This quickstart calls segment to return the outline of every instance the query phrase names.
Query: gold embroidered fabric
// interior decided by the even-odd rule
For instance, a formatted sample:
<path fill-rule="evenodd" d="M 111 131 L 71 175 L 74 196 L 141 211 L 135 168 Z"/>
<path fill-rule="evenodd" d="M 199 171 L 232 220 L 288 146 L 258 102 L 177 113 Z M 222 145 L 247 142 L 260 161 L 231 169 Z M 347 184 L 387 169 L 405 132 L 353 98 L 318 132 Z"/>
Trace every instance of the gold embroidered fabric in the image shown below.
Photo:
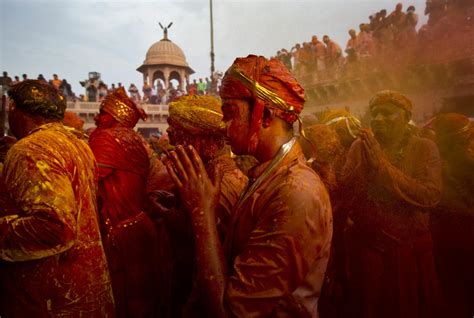
<path fill-rule="evenodd" d="M 101 110 L 105 111 L 111 115 L 120 123 L 126 127 L 132 128 L 135 126 L 139 119 L 146 120 L 147 117 L 143 109 L 137 107 L 134 101 L 129 98 L 126 93 L 123 87 L 120 87 L 107 95 L 101 104 Z"/>
<path fill-rule="evenodd" d="M 225 133 L 225 125 L 222 120 L 221 101 L 212 96 L 201 96 L 193 95 L 191 96 L 183 96 L 169 105 L 169 119 L 171 126 L 190 132 L 205 134 Z"/>

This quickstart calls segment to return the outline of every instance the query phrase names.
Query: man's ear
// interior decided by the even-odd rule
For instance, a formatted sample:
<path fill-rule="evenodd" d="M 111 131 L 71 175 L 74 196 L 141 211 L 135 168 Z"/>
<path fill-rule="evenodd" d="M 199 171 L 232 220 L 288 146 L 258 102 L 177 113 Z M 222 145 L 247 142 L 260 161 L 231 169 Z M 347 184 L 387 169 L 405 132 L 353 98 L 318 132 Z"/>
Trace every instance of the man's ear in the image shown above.
<path fill-rule="evenodd" d="M 404 112 L 406 123 L 409 123 L 411 119 L 411 113 L 407 111 Z"/>
<path fill-rule="evenodd" d="M 274 116 L 273 111 L 270 109 L 266 107 L 264 109 L 262 121 L 262 127 L 264 128 L 268 128 L 273 120 Z"/>

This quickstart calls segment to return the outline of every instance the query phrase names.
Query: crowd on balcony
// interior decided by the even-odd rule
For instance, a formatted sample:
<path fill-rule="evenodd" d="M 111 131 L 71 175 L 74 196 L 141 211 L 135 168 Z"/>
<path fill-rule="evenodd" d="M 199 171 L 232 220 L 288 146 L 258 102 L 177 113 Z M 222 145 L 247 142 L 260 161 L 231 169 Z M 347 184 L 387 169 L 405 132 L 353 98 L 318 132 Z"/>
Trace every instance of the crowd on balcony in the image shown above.
<path fill-rule="evenodd" d="M 179 97 L 185 95 L 215 95 L 212 84 L 212 82 L 207 76 L 204 81 L 201 77 L 199 80 L 194 79 L 192 83 L 187 83 L 185 90 L 179 82 L 176 88 L 171 80 L 167 89 L 161 80 L 156 80 L 156 86 L 152 85 L 145 81 L 142 87 L 141 94 L 135 84 L 131 84 L 128 90 L 132 99 L 137 102 L 153 104 L 167 104 Z"/>
<path fill-rule="evenodd" d="M 42 75 L 44 74 L 39 74 L 37 79 L 43 82 L 48 83 L 60 91 L 64 97 L 68 100 L 75 100 L 76 96 L 72 89 L 71 84 L 65 79 L 60 79 L 58 75 L 54 73 L 52 79 L 48 80 Z M 0 78 L 0 96 L 5 94 L 9 87 L 13 85 L 22 81 L 28 80 L 29 78 L 27 74 L 22 74 L 22 77 L 16 76 L 12 79 L 5 70 Z"/>
<path fill-rule="evenodd" d="M 156 85 L 151 85 L 145 81 L 141 89 L 132 82 L 127 90 L 131 99 L 138 103 L 149 104 L 167 104 L 179 97 L 185 95 L 216 95 L 216 89 L 213 89 L 212 81 L 207 76 L 205 79 L 201 78 L 198 80 L 194 79 L 192 82 L 187 84 L 184 90 L 180 84 L 175 86 L 171 80 L 167 89 L 162 80 L 155 81 Z M 72 90 L 71 85 L 66 79 L 60 79 L 57 74 L 53 74 L 53 78 L 48 80 L 40 73 L 37 79 L 53 86 L 61 92 L 68 101 L 102 102 L 106 95 L 118 88 L 123 86 L 122 82 L 107 84 L 100 80 L 90 80 L 84 82 L 85 94 L 76 95 Z M 21 79 L 17 75 L 12 79 L 7 72 L 3 72 L 3 76 L 0 77 L 0 88 L 3 95 L 7 91 L 9 87 L 21 81 L 29 79 L 28 74 L 23 74 Z"/>

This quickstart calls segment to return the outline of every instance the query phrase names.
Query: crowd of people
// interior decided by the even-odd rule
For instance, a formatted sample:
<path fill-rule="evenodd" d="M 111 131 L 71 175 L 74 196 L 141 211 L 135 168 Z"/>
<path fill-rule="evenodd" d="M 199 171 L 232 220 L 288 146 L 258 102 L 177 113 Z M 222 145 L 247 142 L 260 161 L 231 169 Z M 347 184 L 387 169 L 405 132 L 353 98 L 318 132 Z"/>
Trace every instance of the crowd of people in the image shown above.
<path fill-rule="evenodd" d="M 167 104 L 179 97 L 185 95 L 217 95 L 217 90 L 218 80 L 214 85 L 214 89 L 211 81 L 207 76 L 203 82 L 203 78 L 195 79 L 191 83 L 187 83 L 184 90 L 179 83 L 177 88 L 171 81 L 166 89 L 163 81 L 157 80 L 155 85 L 151 85 L 147 82 L 144 82 L 141 90 L 132 82 L 127 90 L 133 101 L 142 104 Z M 96 81 L 92 80 L 84 82 L 85 90 L 85 94 L 76 95 L 72 90 L 70 83 L 65 79 L 60 80 L 57 74 L 53 74 L 53 78 L 49 81 L 45 79 L 43 75 L 39 74 L 37 79 L 54 86 L 65 96 L 68 101 L 102 102 L 107 94 L 124 85 L 120 82 L 110 84 L 110 86 L 100 80 Z M 23 74 L 21 79 L 15 75 L 13 80 L 5 70 L 0 78 L 0 87 L 2 95 L 7 91 L 9 87 L 21 81 L 29 79 L 27 74 Z"/>
<path fill-rule="evenodd" d="M 76 99 L 76 95 L 72 90 L 71 84 L 65 79 L 60 80 L 57 74 L 53 74 L 53 78 L 48 81 L 42 74 L 38 74 L 37 80 L 47 83 L 59 90 L 62 94 L 68 101 L 72 101 Z M 12 79 L 8 74 L 8 72 L 4 71 L 0 80 L 0 96 L 3 96 L 7 91 L 9 87 L 13 85 L 22 81 L 28 80 L 29 78 L 27 74 L 22 74 L 22 78 L 16 76 Z"/>
<path fill-rule="evenodd" d="M 291 50 L 283 49 L 279 50 L 276 55 L 299 79 L 308 84 L 320 81 L 354 77 L 365 73 L 383 70 L 389 67 L 395 69 L 412 64 L 430 62 L 430 56 L 440 55 L 439 49 L 434 53 L 428 44 L 438 41 L 446 48 L 453 44 L 451 35 L 460 34 L 466 31 L 465 25 L 469 25 L 471 19 L 466 10 L 471 5 L 468 1 L 446 0 L 427 1 L 425 14 L 429 15 L 428 22 L 417 31 L 418 17 L 415 7 L 411 5 L 404 12 L 402 3 L 398 3 L 395 8 L 389 15 L 385 8 L 369 16 L 369 21 L 360 24 L 358 30 L 352 29 L 348 30 L 349 36 L 345 48 L 333 41 L 328 35 L 324 35 L 321 40 L 315 34 L 310 41 L 295 45 Z"/>
<path fill-rule="evenodd" d="M 419 126 L 412 121 L 413 102 L 402 93 L 391 90 L 379 91 L 367 101 L 369 118 L 363 122 L 345 109 L 332 109 L 302 117 L 306 98 L 302 84 L 308 74 L 317 80 L 360 74 L 364 68 L 377 67 L 377 60 L 412 47 L 416 49 L 453 24 L 449 15 L 467 4 L 461 0 L 434 0 L 427 2 L 428 24 L 416 32 L 417 18 L 413 5 L 404 12 L 400 3 L 390 15 L 384 9 L 369 17 L 369 22 L 350 32 L 345 51 L 327 35 L 277 53 L 273 59 L 252 55 L 236 59 L 220 81 L 199 78 L 184 88 L 157 82 L 140 87 L 91 82 L 80 100 L 100 102 L 100 112 L 95 116 L 96 129 L 84 132 L 82 120 L 66 110 L 66 102 L 77 99 L 68 82 L 55 74 L 50 81 L 40 74 L 36 80 L 9 76 L 5 71 L 0 79 L 2 105 L 8 93 L 10 135 L 0 137 L 0 317 L 314 317 L 331 318 L 348 317 L 470 317 L 474 316 L 474 125 L 472 119 L 458 113 L 440 113 Z M 168 132 L 147 140 L 133 129 L 139 120 L 147 117 L 140 104 L 169 104 Z"/>
<path fill-rule="evenodd" d="M 162 81 L 158 80 L 156 82 L 156 88 L 145 81 L 142 88 L 143 95 L 142 98 L 134 84 L 131 84 L 131 88 L 128 88 L 132 98 L 137 102 L 141 100 L 142 103 L 159 104 L 167 104 L 184 95 L 215 95 L 218 93 L 217 88 L 217 82 L 213 85 L 212 81 L 207 76 L 204 81 L 201 77 L 199 80 L 194 79 L 191 83 L 187 83 L 184 90 L 178 83 L 178 87 L 174 87 L 173 82 L 169 82 L 169 88 L 165 88 Z M 133 87 L 133 91 L 129 90 Z"/>
<path fill-rule="evenodd" d="M 305 101 L 304 89 L 280 60 L 251 55 L 236 59 L 224 75 L 218 98 L 203 92 L 181 96 L 170 103 L 167 134 L 151 144 L 133 130 L 139 119 L 147 118 L 145 113 L 122 86 L 106 93 L 101 102 L 95 130 L 87 137 L 83 132 L 64 125 L 65 98 L 57 89 L 39 80 L 25 80 L 10 86 L 8 93 L 10 101 L 9 122 L 13 137 L 2 138 L 0 180 L 0 315 L 7 317 L 41 317 L 45 316 L 90 317 L 374 317 L 471 317 L 474 313 L 474 183 L 474 125 L 466 116 L 452 113 L 438 115 L 421 128 L 410 123 L 413 104 L 405 95 L 395 91 L 380 91 L 368 101 L 371 120 L 368 128 L 346 110 L 329 110 L 312 119 L 300 120 Z"/>

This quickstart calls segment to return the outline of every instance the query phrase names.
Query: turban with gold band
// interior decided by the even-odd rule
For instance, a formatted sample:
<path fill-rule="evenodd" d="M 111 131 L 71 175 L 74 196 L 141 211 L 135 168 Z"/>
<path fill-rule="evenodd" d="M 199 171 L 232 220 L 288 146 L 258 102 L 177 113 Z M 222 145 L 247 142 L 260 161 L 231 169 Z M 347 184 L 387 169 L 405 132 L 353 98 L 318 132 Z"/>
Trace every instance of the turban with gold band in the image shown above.
<path fill-rule="evenodd" d="M 361 123 L 360 120 L 353 116 L 348 110 L 344 109 L 331 109 L 321 114 L 319 118 L 321 123 L 335 128 L 342 128 L 346 129 L 349 134 L 354 138 L 357 138 L 361 127 Z"/>
<path fill-rule="evenodd" d="M 225 135 L 226 129 L 224 122 L 222 120 L 221 102 L 216 98 L 212 96 L 201 96 L 194 95 L 190 96 L 183 96 L 170 103 L 169 108 L 169 114 L 168 121 L 170 125 L 177 129 L 183 130 L 187 133 L 204 134 L 216 134 Z"/>
<path fill-rule="evenodd" d="M 100 109 L 108 113 L 114 117 L 119 123 L 126 127 L 132 128 L 135 126 L 139 119 L 146 120 L 147 117 L 145 111 L 137 106 L 134 101 L 129 98 L 126 93 L 124 87 L 119 87 L 107 95 L 104 99 L 101 104 Z"/>
<path fill-rule="evenodd" d="M 66 101 L 59 91 L 50 85 L 41 81 L 35 80 L 25 80 L 12 86 L 8 92 L 9 97 L 14 101 L 16 107 L 23 110 L 31 115 L 35 115 L 50 119 L 56 119 L 60 120 L 63 119 L 66 107 Z"/>
<path fill-rule="evenodd" d="M 250 55 L 245 58 L 237 58 L 232 65 L 227 71 L 223 79 L 219 95 L 223 98 L 252 99 L 254 101 L 250 126 L 249 139 L 249 154 L 254 152 L 258 143 L 258 132 L 262 123 L 263 113 L 265 107 L 273 110 L 276 116 L 281 118 L 290 124 L 299 119 L 299 114 L 302 112 L 305 100 L 304 94 L 304 90 L 280 60 L 274 59 L 269 60 L 261 56 Z"/>
<path fill-rule="evenodd" d="M 373 96 L 369 102 L 369 108 L 371 109 L 376 106 L 384 104 L 389 103 L 400 108 L 404 110 L 411 115 L 412 109 L 412 102 L 405 96 L 398 92 L 390 90 L 384 90 L 377 93 Z"/>

